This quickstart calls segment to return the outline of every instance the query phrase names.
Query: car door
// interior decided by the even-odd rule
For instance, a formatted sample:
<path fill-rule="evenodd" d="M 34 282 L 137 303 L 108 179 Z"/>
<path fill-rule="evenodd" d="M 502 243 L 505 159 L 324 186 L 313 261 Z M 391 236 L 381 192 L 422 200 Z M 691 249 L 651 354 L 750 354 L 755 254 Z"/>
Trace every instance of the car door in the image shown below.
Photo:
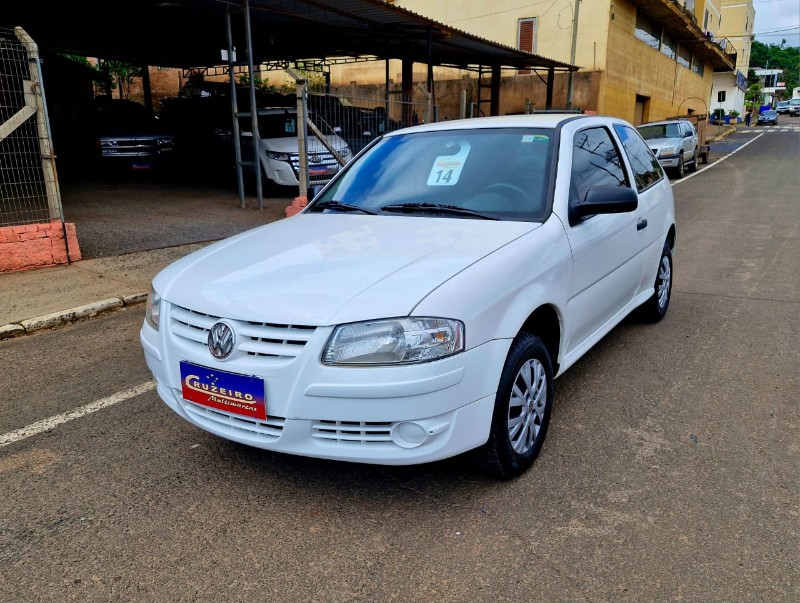
<path fill-rule="evenodd" d="M 629 170 L 638 194 L 638 207 L 636 212 L 637 246 L 641 254 L 643 270 L 637 289 L 637 293 L 653 286 L 656 269 L 666 235 L 670 190 L 662 167 L 638 132 L 633 128 L 625 124 L 617 123 L 612 127 L 622 146 Z"/>
<path fill-rule="evenodd" d="M 694 145 L 691 135 L 691 126 L 686 122 L 680 122 L 682 137 L 683 158 L 685 162 L 691 161 L 693 157 Z"/>
<path fill-rule="evenodd" d="M 608 323 L 613 320 L 634 297 L 640 284 L 643 267 L 635 211 L 626 213 L 594 215 L 565 225 L 573 256 L 573 295 L 570 302 L 571 308 L 567 354 L 589 340 Z M 624 169 L 620 151 L 608 127 L 596 126 L 577 130 L 572 141 L 572 158 L 569 193 L 571 199 L 583 199 L 591 186 L 632 187 Z"/>

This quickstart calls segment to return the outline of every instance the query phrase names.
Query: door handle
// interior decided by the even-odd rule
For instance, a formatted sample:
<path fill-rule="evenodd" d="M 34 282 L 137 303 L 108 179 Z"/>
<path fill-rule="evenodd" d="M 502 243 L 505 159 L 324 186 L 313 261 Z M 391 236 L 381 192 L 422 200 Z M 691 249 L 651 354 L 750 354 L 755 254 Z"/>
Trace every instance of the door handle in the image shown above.
<path fill-rule="evenodd" d="M 637 223 L 637 231 L 640 231 L 647 227 L 648 223 L 646 219 L 642 218 Z"/>

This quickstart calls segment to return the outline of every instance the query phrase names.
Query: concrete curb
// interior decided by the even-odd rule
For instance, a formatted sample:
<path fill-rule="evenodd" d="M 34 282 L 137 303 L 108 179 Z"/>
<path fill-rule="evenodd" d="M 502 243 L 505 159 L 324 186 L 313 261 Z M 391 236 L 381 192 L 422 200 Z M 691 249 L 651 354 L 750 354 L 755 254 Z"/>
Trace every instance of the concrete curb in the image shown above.
<path fill-rule="evenodd" d="M 86 318 L 90 318 L 123 307 L 128 307 L 140 304 L 146 301 L 148 293 L 145 292 L 106 299 L 66 310 L 53 313 L 0 326 L 0 340 L 32 333 L 41 330 L 65 325 Z"/>
<path fill-rule="evenodd" d="M 737 129 L 734 127 L 730 127 L 728 130 L 712 138 L 707 142 L 711 143 L 716 142 L 726 137 L 731 134 L 736 132 Z"/>

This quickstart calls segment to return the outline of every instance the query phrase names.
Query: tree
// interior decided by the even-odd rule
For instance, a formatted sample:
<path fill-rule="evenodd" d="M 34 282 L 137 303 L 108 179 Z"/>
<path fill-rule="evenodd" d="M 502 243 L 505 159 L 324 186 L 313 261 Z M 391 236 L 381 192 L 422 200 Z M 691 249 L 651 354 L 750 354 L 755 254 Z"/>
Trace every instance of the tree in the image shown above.
<path fill-rule="evenodd" d="M 786 89 L 790 94 L 792 89 L 799 86 L 800 74 L 800 47 L 786 46 L 784 39 L 781 44 L 766 44 L 756 41 L 752 42 L 750 63 L 752 67 L 762 68 L 779 69 L 783 70 L 783 77 L 786 84 Z"/>
<path fill-rule="evenodd" d="M 127 62 L 101 59 L 99 62 L 99 69 L 107 73 L 111 80 L 110 84 L 112 88 L 117 87 L 119 91 L 120 98 L 127 99 L 130 94 L 130 86 L 134 77 L 141 76 L 141 67 Z"/>

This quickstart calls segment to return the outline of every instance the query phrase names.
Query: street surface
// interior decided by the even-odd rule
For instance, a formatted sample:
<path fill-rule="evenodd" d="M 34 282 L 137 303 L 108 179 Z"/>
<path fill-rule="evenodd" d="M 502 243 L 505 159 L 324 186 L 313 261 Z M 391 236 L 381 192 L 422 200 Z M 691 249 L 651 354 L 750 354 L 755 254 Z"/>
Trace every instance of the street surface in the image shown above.
<path fill-rule="evenodd" d="M 675 184 L 678 231 L 672 304 L 666 319 L 654 326 L 626 320 L 557 382 L 549 436 L 533 469 L 515 481 L 500 483 L 481 476 L 467 456 L 425 466 L 394 468 L 354 465 L 278 455 L 231 443 L 196 429 L 172 413 L 151 389 L 137 334 L 145 312 L 142 306 L 53 331 L 0 342 L 0 601 L 377 601 L 800 601 L 800 412 L 800 177 L 800 119 L 782 119 L 779 128 L 748 128 L 713 148 L 713 164 Z"/>

